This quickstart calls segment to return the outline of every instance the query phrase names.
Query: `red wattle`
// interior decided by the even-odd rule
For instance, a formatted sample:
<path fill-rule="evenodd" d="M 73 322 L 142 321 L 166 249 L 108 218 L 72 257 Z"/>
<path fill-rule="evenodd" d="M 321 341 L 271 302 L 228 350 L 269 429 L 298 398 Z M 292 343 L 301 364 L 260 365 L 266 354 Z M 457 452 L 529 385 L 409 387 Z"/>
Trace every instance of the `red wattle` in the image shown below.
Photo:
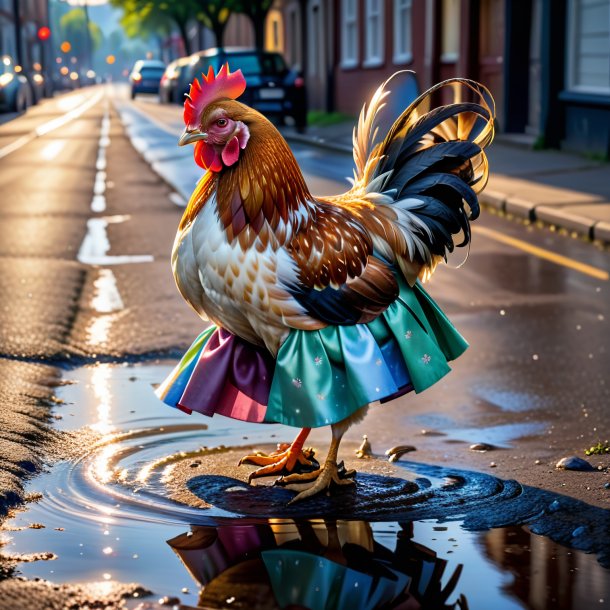
<path fill-rule="evenodd" d="M 222 159 L 225 165 L 230 166 L 237 162 L 239 155 L 240 148 L 239 141 L 237 137 L 233 137 L 225 146 L 222 151 Z"/>

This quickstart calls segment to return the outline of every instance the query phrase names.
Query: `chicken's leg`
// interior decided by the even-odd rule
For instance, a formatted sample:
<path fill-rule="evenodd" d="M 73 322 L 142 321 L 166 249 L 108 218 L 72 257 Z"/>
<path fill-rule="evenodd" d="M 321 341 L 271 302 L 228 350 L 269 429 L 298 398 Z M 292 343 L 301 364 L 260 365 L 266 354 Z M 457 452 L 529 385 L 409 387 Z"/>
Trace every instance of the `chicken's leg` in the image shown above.
<path fill-rule="evenodd" d="M 315 468 L 319 465 L 313 460 L 314 454 L 314 450 L 310 448 L 303 449 L 304 443 L 310 432 L 311 428 L 303 428 L 292 444 L 278 444 L 278 449 L 270 454 L 259 453 L 252 455 L 245 456 L 240 460 L 239 465 L 246 464 L 250 464 L 263 466 L 249 474 L 249 482 L 256 478 L 273 475 L 278 475 L 284 473 L 292 473 L 297 465 L 307 468 Z"/>
<path fill-rule="evenodd" d="M 318 470 L 303 474 L 294 474 L 283 477 L 277 483 L 288 488 L 300 491 L 289 503 L 290 504 L 306 499 L 328 489 L 332 483 L 339 485 L 351 485 L 355 482 L 349 478 L 354 475 L 355 471 L 351 471 L 344 473 L 340 476 L 337 464 L 338 449 L 343 435 L 347 428 L 343 421 L 338 424 L 332 425 L 332 439 L 328 454 L 324 466 Z"/>

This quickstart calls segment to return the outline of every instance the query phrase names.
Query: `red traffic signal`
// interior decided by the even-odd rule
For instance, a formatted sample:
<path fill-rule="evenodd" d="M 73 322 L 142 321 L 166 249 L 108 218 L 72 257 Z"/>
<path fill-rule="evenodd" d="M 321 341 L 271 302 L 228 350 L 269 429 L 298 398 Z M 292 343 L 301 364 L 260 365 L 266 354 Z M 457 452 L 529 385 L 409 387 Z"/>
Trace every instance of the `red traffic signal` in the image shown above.
<path fill-rule="evenodd" d="M 37 33 L 38 37 L 41 41 L 45 41 L 49 39 L 51 35 L 51 31 L 49 27 L 45 26 L 39 28 Z"/>

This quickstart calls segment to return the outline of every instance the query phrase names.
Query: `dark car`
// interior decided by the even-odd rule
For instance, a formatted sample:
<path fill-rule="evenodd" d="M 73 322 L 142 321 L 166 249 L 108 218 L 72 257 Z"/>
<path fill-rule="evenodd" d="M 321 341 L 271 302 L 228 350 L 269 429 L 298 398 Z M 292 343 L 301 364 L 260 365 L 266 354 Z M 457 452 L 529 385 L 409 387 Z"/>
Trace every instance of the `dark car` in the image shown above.
<path fill-rule="evenodd" d="M 159 93 L 160 82 L 165 70 L 165 64 L 158 60 L 138 60 L 135 64 L 129 77 L 131 84 L 131 98 L 133 99 L 137 94 L 144 93 Z"/>
<path fill-rule="evenodd" d="M 298 130 L 306 126 L 306 93 L 303 78 L 295 71 L 288 68 L 281 54 L 237 47 L 227 47 L 222 49 L 214 48 L 199 52 L 191 56 L 191 60 L 185 67 L 186 83 L 190 83 L 195 77 L 200 78 L 202 72 L 207 74 L 210 65 L 216 73 L 224 63 L 228 62 L 231 71 L 242 70 L 247 82 L 246 90 L 239 100 L 268 116 L 275 117 L 282 121 L 287 117 L 292 117 Z M 184 92 L 188 90 L 186 86 Z"/>
<path fill-rule="evenodd" d="M 171 62 L 167 67 L 161 79 L 159 93 L 161 103 L 176 103 L 181 104 L 184 100 L 184 94 L 187 90 L 189 85 L 188 77 L 190 73 L 188 66 L 191 61 L 197 61 L 197 58 L 183 57 Z"/>
<path fill-rule="evenodd" d="M 10 57 L 4 56 L 0 62 L 0 111 L 19 112 L 25 111 L 27 107 L 33 104 L 33 96 L 31 88 L 26 77 L 15 71 L 14 65 Z"/>

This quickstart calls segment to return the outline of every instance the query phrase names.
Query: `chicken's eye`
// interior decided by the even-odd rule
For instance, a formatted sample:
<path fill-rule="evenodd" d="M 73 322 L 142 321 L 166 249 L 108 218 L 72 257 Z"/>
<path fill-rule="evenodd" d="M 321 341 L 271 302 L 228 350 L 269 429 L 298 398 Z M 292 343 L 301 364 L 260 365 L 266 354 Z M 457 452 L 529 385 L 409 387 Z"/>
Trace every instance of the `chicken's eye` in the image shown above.
<path fill-rule="evenodd" d="M 226 126 L 228 122 L 227 119 L 223 118 L 221 118 L 217 120 L 216 123 L 218 127 L 224 127 Z"/>

